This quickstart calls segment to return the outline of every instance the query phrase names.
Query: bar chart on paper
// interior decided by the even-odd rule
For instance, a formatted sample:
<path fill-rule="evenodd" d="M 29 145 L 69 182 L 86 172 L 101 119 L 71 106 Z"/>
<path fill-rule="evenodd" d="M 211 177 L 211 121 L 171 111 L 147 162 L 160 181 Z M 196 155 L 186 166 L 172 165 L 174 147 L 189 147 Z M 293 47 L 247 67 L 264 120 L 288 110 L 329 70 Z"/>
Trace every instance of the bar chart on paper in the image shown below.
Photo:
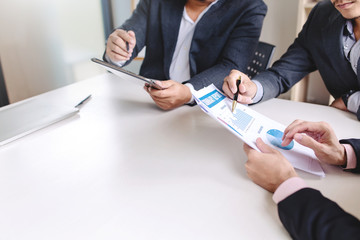
<path fill-rule="evenodd" d="M 240 104 L 237 105 L 234 114 L 231 110 L 232 100 L 224 96 L 213 84 L 207 87 L 193 93 L 194 96 L 199 106 L 208 114 L 214 118 L 251 147 L 257 150 L 259 150 L 256 145 L 256 141 L 259 137 L 267 144 L 269 144 L 276 148 L 291 162 L 294 167 L 314 174 L 320 176 L 325 176 L 324 172 L 319 162 L 311 149 L 305 147 L 293 141 L 288 146 L 282 146 L 282 137 L 285 126 L 253 110 L 247 106 Z"/>
<path fill-rule="evenodd" d="M 233 117 L 235 118 L 231 119 L 232 123 L 242 131 L 245 131 L 250 124 L 254 119 L 254 118 L 245 112 L 240 110 L 236 110 L 236 111 Z"/>

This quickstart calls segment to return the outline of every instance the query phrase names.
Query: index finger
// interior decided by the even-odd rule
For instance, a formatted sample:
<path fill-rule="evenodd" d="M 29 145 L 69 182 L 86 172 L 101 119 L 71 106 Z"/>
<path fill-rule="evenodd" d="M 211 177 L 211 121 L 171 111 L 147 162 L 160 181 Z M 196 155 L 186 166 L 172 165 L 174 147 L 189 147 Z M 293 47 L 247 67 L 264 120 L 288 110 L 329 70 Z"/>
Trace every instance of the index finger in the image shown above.
<path fill-rule="evenodd" d="M 326 131 L 326 127 L 324 123 L 318 122 L 311 122 L 296 120 L 286 128 L 285 132 L 284 130 L 284 136 L 286 132 L 286 135 L 284 139 L 283 144 L 289 144 L 294 137 L 296 133 L 304 133 L 312 135 L 324 132 Z"/>
<path fill-rule="evenodd" d="M 120 37 L 123 41 L 127 41 L 128 42 L 133 39 L 127 31 L 122 29 L 117 29 L 115 32 L 116 36 Z"/>

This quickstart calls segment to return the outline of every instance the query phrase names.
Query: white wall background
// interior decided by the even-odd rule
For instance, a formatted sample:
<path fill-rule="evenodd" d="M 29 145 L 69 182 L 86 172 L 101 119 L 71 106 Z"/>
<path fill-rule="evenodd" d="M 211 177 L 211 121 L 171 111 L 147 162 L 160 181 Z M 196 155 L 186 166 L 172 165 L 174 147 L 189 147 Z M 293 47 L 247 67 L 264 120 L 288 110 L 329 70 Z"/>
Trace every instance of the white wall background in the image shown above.
<path fill-rule="evenodd" d="M 97 69 L 84 72 L 78 70 L 88 64 L 89 56 L 101 55 L 105 45 L 100 4 L 99 0 L 78 0 L 74 1 L 66 0 L 14 0 L 8 1 L 0 0 L 0 55 L 10 102 L 14 102 L 51 90 L 98 73 Z"/>
<path fill-rule="evenodd" d="M 297 26 L 298 4 L 298 0 L 264 0 L 268 7 L 268 12 L 265 18 L 261 35 L 260 40 L 266 42 L 270 43 L 276 46 L 275 52 L 272 61 L 273 62 L 281 57 L 281 55 L 285 53 L 287 49 L 294 40 L 297 35 L 297 31 L 296 26 Z M 290 91 L 281 95 L 280 98 L 290 99 Z"/>

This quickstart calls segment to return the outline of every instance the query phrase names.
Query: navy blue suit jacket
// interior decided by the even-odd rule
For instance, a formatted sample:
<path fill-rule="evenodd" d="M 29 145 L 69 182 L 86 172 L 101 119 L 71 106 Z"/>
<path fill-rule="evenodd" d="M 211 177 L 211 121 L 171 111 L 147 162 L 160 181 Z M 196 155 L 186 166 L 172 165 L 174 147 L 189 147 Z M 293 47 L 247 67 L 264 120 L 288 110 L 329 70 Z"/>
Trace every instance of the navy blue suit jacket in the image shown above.
<path fill-rule="evenodd" d="M 285 227 L 292 237 L 294 239 L 304 239 L 308 240 L 315 239 L 333 240 L 344 239 L 349 240 L 356 239 L 360 239 L 360 221 L 342 209 L 334 202 L 324 197 L 319 191 L 310 188 L 306 188 L 296 192 L 285 199 L 278 204 L 278 210 L 280 219 Z M 339 142 L 351 144 L 355 152 L 357 159 L 357 168 L 352 172 L 360 173 L 360 139 L 350 139 L 346 140 L 342 140 Z"/>
<path fill-rule="evenodd" d="M 255 51 L 261 31 L 263 20 L 267 11 L 267 7 L 262 0 L 220 0 L 210 8 L 197 24 L 194 34 L 189 55 L 190 73 L 191 78 L 186 81 L 193 85 L 195 89 L 200 89 L 213 83 L 220 89 L 222 89 L 223 80 L 229 73 L 233 69 L 245 70 Z M 169 70 L 172 59 L 174 53 L 181 21 L 186 0 L 141 0 L 132 15 L 120 28 L 127 30 L 132 30 L 136 33 L 137 44 L 134 50 L 133 59 L 146 45 L 146 51 L 145 58 L 140 70 L 140 75 L 153 79 L 164 80 L 169 80 Z"/>
<path fill-rule="evenodd" d="M 342 16 L 335 8 L 329 0 L 325 0 L 318 3 L 311 12 L 308 19 L 299 35 L 283 56 L 279 60 L 275 62 L 271 68 L 257 75 L 255 79 L 261 82 L 264 88 L 264 95 L 262 100 L 267 100 L 289 90 L 295 84 L 309 73 L 318 70 L 329 92 L 335 99 L 339 97 L 350 90 L 360 91 L 360 74 L 356 75 L 349 62 L 344 56 L 342 35 L 346 20 Z M 360 107 L 357 113 L 358 119 L 360 119 Z"/>

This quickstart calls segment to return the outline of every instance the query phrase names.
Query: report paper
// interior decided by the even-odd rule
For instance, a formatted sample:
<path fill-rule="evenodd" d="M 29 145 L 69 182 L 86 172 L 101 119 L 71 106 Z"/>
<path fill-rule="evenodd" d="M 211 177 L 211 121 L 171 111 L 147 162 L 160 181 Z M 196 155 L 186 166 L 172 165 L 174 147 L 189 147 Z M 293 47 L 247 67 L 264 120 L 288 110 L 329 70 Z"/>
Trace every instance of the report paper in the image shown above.
<path fill-rule="evenodd" d="M 227 97 L 213 85 L 211 85 L 198 91 L 193 91 L 192 93 L 196 101 L 202 110 L 219 122 L 234 134 L 254 149 L 259 150 L 256 146 L 256 139 L 259 137 L 267 144 L 281 152 L 295 168 L 320 176 L 324 177 L 325 174 L 312 149 L 302 146 L 293 140 L 288 146 L 281 146 L 283 133 L 286 127 L 283 125 L 253 110 L 245 105 L 238 103 L 234 112 L 231 111 L 232 104 L 232 100 Z"/>

